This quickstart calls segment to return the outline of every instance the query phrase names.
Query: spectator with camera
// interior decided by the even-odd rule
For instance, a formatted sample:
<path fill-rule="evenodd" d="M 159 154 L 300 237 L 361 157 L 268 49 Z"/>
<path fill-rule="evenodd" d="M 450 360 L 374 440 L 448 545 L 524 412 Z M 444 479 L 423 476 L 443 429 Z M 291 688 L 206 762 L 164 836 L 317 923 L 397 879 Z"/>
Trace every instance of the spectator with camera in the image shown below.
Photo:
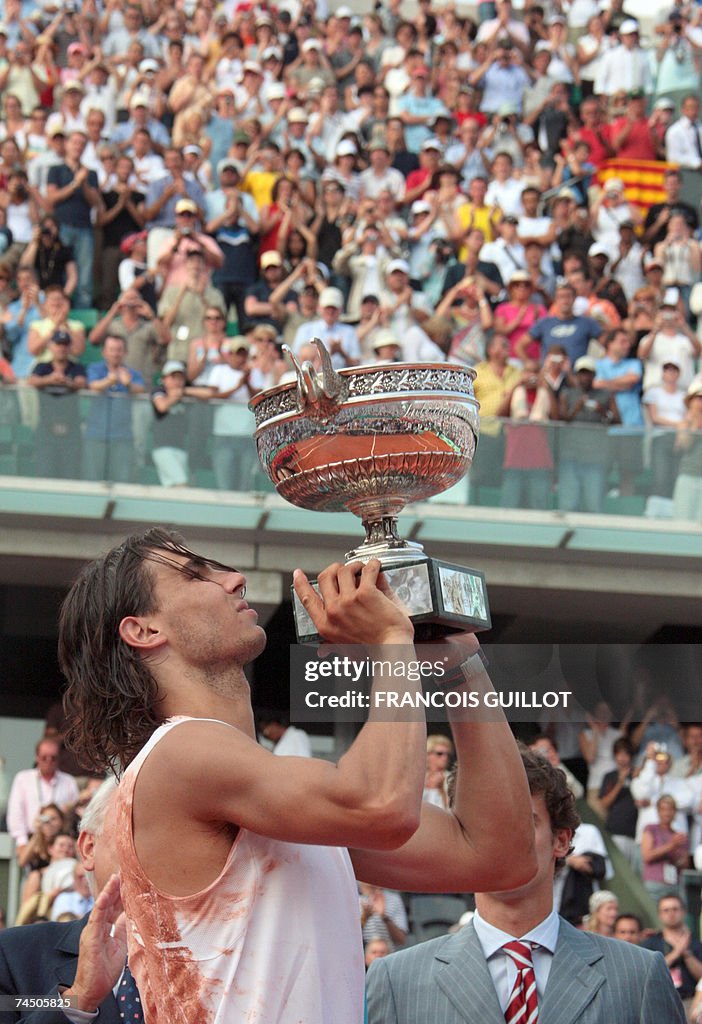
<path fill-rule="evenodd" d="M 693 380 L 695 363 L 702 350 L 699 340 L 687 323 L 679 305 L 676 289 L 666 289 L 663 303 L 654 318 L 653 329 L 639 342 L 638 355 L 644 365 L 644 375 L 643 384 L 644 392 L 662 382 L 662 366 L 671 359 L 680 366 L 679 386 L 686 389 Z"/>
<path fill-rule="evenodd" d="M 45 216 L 39 226 L 34 228 L 31 240 L 22 254 L 19 264 L 20 268 L 30 268 L 35 272 L 40 290 L 44 291 L 50 286 L 58 284 L 68 297 L 74 293 L 78 280 L 78 274 L 75 256 L 72 248 L 62 243 L 59 236 L 59 224 L 53 216 Z"/>

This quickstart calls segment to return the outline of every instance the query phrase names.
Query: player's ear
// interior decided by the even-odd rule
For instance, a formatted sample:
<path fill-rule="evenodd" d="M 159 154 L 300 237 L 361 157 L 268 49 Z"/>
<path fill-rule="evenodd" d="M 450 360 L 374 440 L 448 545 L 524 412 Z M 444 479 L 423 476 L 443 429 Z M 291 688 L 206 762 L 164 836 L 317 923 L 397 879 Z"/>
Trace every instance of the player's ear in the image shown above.
<path fill-rule="evenodd" d="M 131 647 L 139 649 L 147 653 L 154 650 L 166 643 L 166 636 L 145 617 L 129 616 L 121 620 L 119 627 L 119 634 L 122 640 Z"/>

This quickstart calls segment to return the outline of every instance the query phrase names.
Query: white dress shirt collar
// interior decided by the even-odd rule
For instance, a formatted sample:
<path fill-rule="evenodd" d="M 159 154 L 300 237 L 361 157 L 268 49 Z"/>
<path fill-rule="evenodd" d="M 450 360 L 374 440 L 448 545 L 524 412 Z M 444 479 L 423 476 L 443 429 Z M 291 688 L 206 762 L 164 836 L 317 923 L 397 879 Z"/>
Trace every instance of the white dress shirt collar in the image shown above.
<path fill-rule="evenodd" d="M 475 912 L 472 922 L 484 953 L 487 961 L 507 943 L 516 940 L 535 943 L 553 954 L 557 944 L 560 922 L 557 912 L 553 909 L 548 916 L 528 932 L 521 936 L 515 936 L 505 932 L 484 920 L 478 911 Z"/>

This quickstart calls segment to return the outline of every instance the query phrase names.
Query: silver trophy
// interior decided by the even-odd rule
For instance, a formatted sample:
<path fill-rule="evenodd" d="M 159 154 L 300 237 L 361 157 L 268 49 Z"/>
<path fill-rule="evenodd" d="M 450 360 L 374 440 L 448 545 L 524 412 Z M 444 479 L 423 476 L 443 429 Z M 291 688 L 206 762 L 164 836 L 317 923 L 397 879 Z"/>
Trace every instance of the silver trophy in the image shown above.
<path fill-rule="evenodd" d="M 288 349 L 297 379 L 257 394 L 250 403 L 256 422 L 255 440 L 261 465 L 281 496 L 300 508 L 329 512 L 350 510 L 361 519 L 366 533 L 365 540 L 346 554 L 346 562 L 379 558 L 389 584 L 409 610 L 418 638 L 426 640 L 456 631 L 477 631 L 491 627 L 484 573 L 428 557 L 420 544 L 402 539 L 397 530 L 397 517 L 406 504 L 440 493 L 459 481 L 471 466 L 479 434 L 479 406 L 473 392 L 474 369 L 459 365 L 434 363 L 391 363 L 334 370 L 329 353 L 319 339 L 312 340 L 321 357 L 321 372 L 306 361 L 301 366 Z M 298 641 L 317 640 L 316 628 L 293 592 L 293 604 Z"/>

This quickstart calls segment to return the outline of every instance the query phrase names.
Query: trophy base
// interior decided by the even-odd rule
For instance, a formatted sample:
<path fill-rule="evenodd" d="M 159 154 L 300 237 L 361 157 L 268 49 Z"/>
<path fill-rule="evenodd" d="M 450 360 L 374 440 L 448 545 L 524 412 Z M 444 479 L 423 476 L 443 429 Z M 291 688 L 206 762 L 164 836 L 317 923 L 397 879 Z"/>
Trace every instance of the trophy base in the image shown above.
<path fill-rule="evenodd" d="M 390 551 L 383 559 L 383 571 L 391 588 L 408 609 L 415 628 L 415 639 L 419 642 L 437 639 L 455 632 L 478 632 L 491 628 L 491 621 L 484 574 L 477 570 L 416 554 L 411 562 L 405 555 L 394 562 Z M 292 589 L 292 598 L 296 632 L 298 643 L 315 643 L 321 640 L 311 619 Z M 316 580 L 311 583 L 317 589 Z"/>

